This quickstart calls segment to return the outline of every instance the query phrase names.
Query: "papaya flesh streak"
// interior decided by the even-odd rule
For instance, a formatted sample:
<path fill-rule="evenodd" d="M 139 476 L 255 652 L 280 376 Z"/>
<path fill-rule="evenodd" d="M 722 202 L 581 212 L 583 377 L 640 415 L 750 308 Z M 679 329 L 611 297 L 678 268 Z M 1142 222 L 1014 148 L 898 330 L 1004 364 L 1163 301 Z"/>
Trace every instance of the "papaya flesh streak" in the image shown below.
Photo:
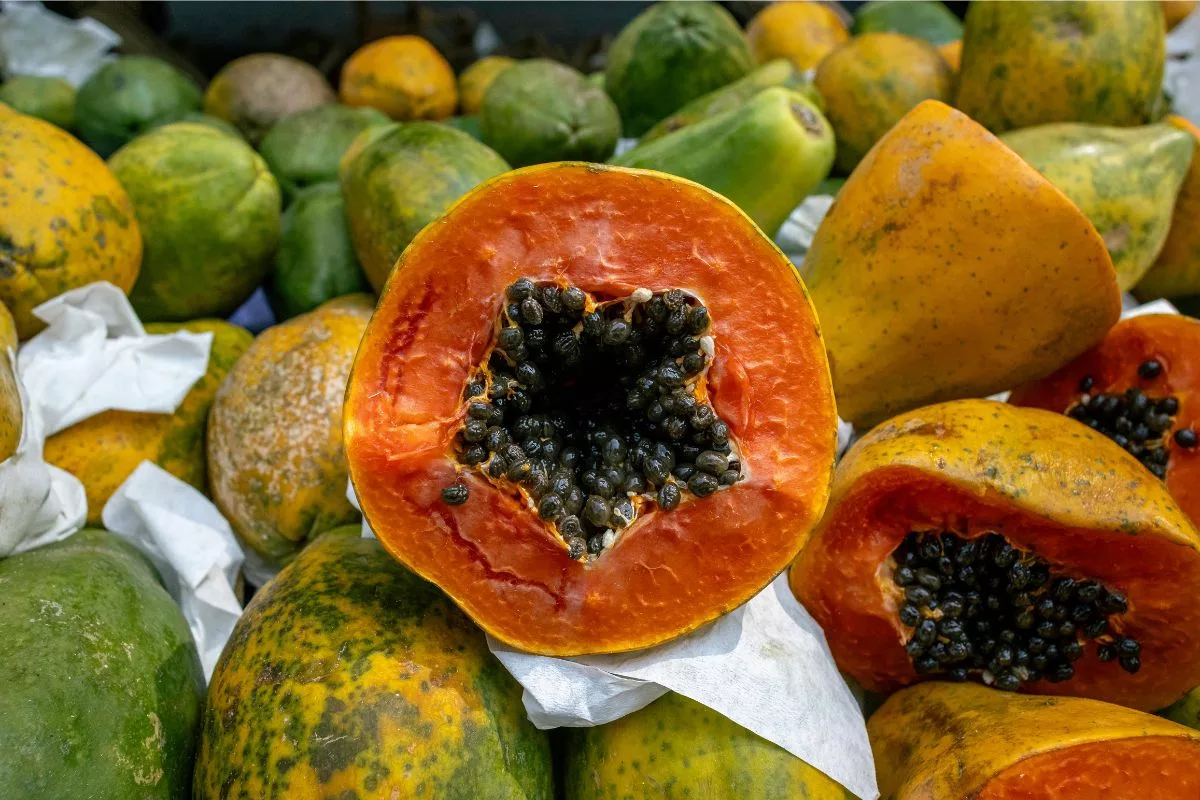
<path fill-rule="evenodd" d="M 708 310 L 677 289 L 656 294 L 641 288 L 627 298 L 600 303 L 579 288 L 521 278 L 507 288 L 495 348 L 465 387 L 466 420 L 455 441 L 459 463 L 475 466 L 500 485 L 518 486 L 542 519 L 553 525 L 572 559 L 597 556 L 616 542 L 617 533 L 632 524 L 645 504 L 654 501 L 664 512 L 677 508 L 685 492 L 704 498 L 741 479 L 741 464 L 728 428 L 704 399 L 704 378 L 714 347 Z M 467 485 L 457 482 L 443 491 L 443 500 L 455 505 L 469 501 Z"/>

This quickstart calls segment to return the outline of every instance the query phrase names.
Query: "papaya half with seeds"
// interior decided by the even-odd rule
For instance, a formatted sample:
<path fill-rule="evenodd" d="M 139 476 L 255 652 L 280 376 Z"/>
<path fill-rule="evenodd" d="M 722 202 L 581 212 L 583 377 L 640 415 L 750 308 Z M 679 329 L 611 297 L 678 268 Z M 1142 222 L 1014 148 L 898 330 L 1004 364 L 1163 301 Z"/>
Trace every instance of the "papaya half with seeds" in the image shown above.
<path fill-rule="evenodd" d="M 828 511 L 789 574 L 793 591 L 823 627 L 839 667 L 871 691 L 891 691 L 925 679 L 979 680 L 1005 690 L 1091 697 L 1144 710 L 1166 707 L 1200 682 L 1200 638 L 1192 633 L 1200 622 L 1200 535 L 1160 481 L 1115 443 L 1059 414 L 984 400 L 962 400 L 919 409 L 879 425 L 851 448 L 836 469 Z"/>
<path fill-rule="evenodd" d="M 214 672 L 208 693 L 195 774 L 193 800 L 238 800 L 344 798 L 367 800 L 425 797 L 488 800 L 551 800 L 552 790 L 550 750 L 546 735 L 528 722 L 521 701 L 521 688 L 488 651 L 483 634 L 433 587 L 406 571 L 356 527 L 328 532 L 257 593 L 238 622 Z"/>
<path fill-rule="evenodd" d="M 893 414 L 932 402 L 991 394 L 1048 374 L 1098 341 L 1119 318 L 1121 303 L 1116 277 L 1100 235 L 1074 204 L 1013 152 L 964 114 L 932 99 L 917 106 L 877 143 L 850 176 L 816 233 L 801 270 L 816 306 L 830 358 L 839 414 L 859 427 L 872 425 Z"/>
<path fill-rule="evenodd" d="M 344 427 L 351 478 L 366 517 L 386 549 L 412 570 L 437 584 L 488 632 L 517 648 L 554 655 L 623 651 L 653 645 L 691 630 L 750 599 L 796 555 L 824 506 L 835 445 L 836 414 L 818 324 L 802 284 L 788 260 L 731 202 L 695 184 L 660 173 L 576 163 L 556 163 L 509 172 L 477 188 L 417 236 L 398 262 L 359 350 L 347 394 Z"/>
<path fill-rule="evenodd" d="M 1084 798 L 1186 800 L 1200 795 L 1200 775 L 1194 767 L 1200 757 L 1200 732 L 1131 709 L 1081 698 L 1024 696 L 1005 694 L 970 685 L 928 683 L 896 693 L 867 722 L 882 800 L 1017 800 L 1021 798 Z"/>
<path fill-rule="evenodd" d="M 1134 294 L 1144 302 L 1163 297 L 1169 298 L 1200 295 L 1200 190 L 1200 158 L 1195 153 L 1200 150 L 1200 129 L 1184 118 L 1173 115 L 1166 118 L 1166 123 L 1188 134 L 1195 145 L 1191 162 L 1176 199 L 1168 234 L 1155 262 L 1134 288 Z"/>
<path fill-rule="evenodd" d="M 1200 419 L 1200 364 L 1193 363 L 1200 353 L 1200 321 L 1178 314 L 1139 315 L 1121 321 L 1093 348 L 1044 379 L 1014 389 L 1008 402 L 1066 414 L 1113 439 L 1164 482 L 1181 509 L 1200 527 L 1200 448 L 1197 441 Z"/>

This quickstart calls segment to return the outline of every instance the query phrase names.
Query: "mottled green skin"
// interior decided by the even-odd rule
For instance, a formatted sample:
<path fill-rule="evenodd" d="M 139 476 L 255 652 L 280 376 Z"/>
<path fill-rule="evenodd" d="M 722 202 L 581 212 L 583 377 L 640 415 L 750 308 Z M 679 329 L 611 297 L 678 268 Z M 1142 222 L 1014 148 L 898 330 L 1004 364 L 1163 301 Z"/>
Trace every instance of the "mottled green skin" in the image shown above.
<path fill-rule="evenodd" d="M 270 128 L 259 144 L 258 149 L 278 181 L 286 202 L 291 202 L 297 192 L 308 186 L 337 180 L 339 161 L 358 134 L 373 126 L 388 124 L 390 120 L 385 114 L 373 108 L 353 108 L 332 104 L 299 112 L 285 117 Z"/>
<path fill-rule="evenodd" d="M 175 119 L 158 121 L 150 129 L 156 129 L 177 122 L 188 122 L 205 125 L 244 141 L 244 136 L 234 125 L 218 117 L 199 111 L 190 111 Z"/>
<path fill-rule="evenodd" d="M 74 126 L 76 97 L 76 89 L 61 78 L 34 76 L 15 76 L 0 85 L 0 102 L 5 103 L 20 113 L 41 118 L 65 130 L 69 130 Z"/>
<path fill-rule="evenodd" d="M 530 59 L 518 63 L 503 72 L 494 80 L 485 97 L 480 118 L 482 139 L 515 168 L 553 161 L 602 161 L 611 155 L 621 134 L 621 122 L 619 112 L 604 90 L 589 85 L 583 74 L 565 65 L 545 59 Z"/>
<path fill-rule="evenodd" d="M 417 121 L 370 129 L 362 133 L 341 164 L 340 178 L 351 234 L 360 263 L 375 290 L 379 293 L 399 256 L 422 227 L 441 217 L 458 198 L 485 180 L 509 170 L 508 164 L 495 151 L 460 130 L 435 122 Z"/>
<path fill-rule="evenodd" d="M 1191 691 L 1174 704 L 1159 712 L 1158 715 L 1200 731 L 1200 687 Z"/>
<path fill-rule="evenodd" d="M 612 723 L 596 727 L 565 730 L 566 754 L 565 799 L 570 800 L 729 800 L 736 798 L 775 798 L 793 800 L 853 800 L 854 796 L 817 770 L 776 745 L 743 728 L 709 708 L 680 695 L 670 693 L 646 707 Z"/>
<path fill-rule="evenodd" d="M 75 111 L 76 124 L 81 138 L 103 157 L 107 157 L 132 139 L 164 123 L 181 119 L 186 113 L 199 110 L 203 101 L 202 91 L 187 76 L 166 62 L 147 56 L 123 56 L 103 67 L 79 88 Z"/>
<path fill-rule="evenodd" d="M 708 2 L 661 2 L 653 5 L 622 29 L 609 49 L 605 78 L 605 89 L 620 110 L 625 136 L 639 137 L 656 123 L 694 99 L 742 77 L 756 65 L 746 38 L 732 16 L 717 4 Z"/>
<path fill-rule="evenodd" d="M 525 718 L 519 686 L 488 651 L 482 633 L 442 594 L 391 559 L 376 541 L 357 537 L 355 528 L 322 535 L 255 596 L 231 637 L 210 685 L 195 781 L 194 800 L 305 800 L 316 797 L 361 800 L 423 797 L 440 800 L 549 800 L 552 794 L 549 740 Z"/>
<path fill-rule="evenodd" d="M 740 207 L 766 233 L 772 236 L 795 208 L 828 174 L 834 159 L 834 135 L 831 126 L 811 102 L 799 93 L 777 87 L 763 90 L 746 105 L 692 125 L 612 159 L 611 163 L 623 166 L 657 170 L 692 180 L 720 193 Z"/>
<path fill-rule="evenodd" d="M 109 161 L 110 168 L 127 191 L 135 207 L 144 242 L 144 255 L 139 277 L 130 295 L 131 303 L 143 321 L 181 321 L 204 316 L 228 317 L 254 290 L 267 274 L 280 236 L 280 191 L 264 160 L 245 143 L 214 128 L 196 123 L 179 123 L 154 130 L 119 150 Z"/>
<path fill-rule="evenodd" d="M 190 796 L 192 762 L 199 730 L 203 675 L 187 624 L 150 565 L 136 550 L 105 531 L 83 530 L 67 540 L 0 561 L 0 743 L 0 797 L 57 800 L 184 800 Z"/>
<path fill-rule="evenodd" d="M 345 218 L 344 204 L 340 187 L 335 181 L 307 187 L 297 195 L 283 216 L 282 237 L 267 295 L 278 320 L 288 319 L 311 310 L 330 299 L 358 292 L 371 292 L 371 287 L 357 260 Z"/>
<path fill-rule="evenodd" d="M 480 119 L 478 116 L 467 115 L 469 116 L 459 116 L 448 118 L 442 123 L 468 134 L 477 140 L 482 141 L 482 131 Z"/>
<path fill-rule="evenodd" d="M 942 3 L 935 0 L 873 0 L 861 6 L 855 13 L 852 29 L 854 35 L 877 32 L 892 32 L 927 40 L 936 46 L 962 38 L 963 26 L 959 18 Z"/>

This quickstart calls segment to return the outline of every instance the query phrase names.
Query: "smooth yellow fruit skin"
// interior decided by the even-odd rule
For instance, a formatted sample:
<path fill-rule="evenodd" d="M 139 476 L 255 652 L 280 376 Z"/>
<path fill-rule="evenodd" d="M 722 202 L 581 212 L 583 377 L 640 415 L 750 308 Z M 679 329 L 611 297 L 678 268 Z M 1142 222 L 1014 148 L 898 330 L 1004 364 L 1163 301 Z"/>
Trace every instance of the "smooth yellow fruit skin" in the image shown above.
<path fill-rule="evenodd" d="M 815 1 L 775 2 L 754 17 L 746 31 L 752 50 L 758 63 L 762 64 L 777 58 L 788 58 L 800 71 L 815 68 L 826 55 L 836 47 L 849 39 L 849 33 L 841 18 L 831 9 Z"/>

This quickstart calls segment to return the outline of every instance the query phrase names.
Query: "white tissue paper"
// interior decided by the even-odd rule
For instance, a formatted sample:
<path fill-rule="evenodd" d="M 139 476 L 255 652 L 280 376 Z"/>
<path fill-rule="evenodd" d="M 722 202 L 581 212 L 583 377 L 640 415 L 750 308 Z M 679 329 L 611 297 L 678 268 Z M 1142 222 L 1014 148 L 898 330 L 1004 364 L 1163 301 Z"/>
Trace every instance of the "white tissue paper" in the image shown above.
<path fill-rule="evenodd" d="M 109 28 L 90 18 L 72 20 L 49 11 L 37 2 L 7 0 L 0 5 L 0 66 L 5 76 L 24 75 L 62 78 L 76 87 L 80 86 L 106 62 L 112 58 L 109 51 L 121 43 L 121 38 Z"/>
<path fill-rule="evenodd" d="M 1123 300 L 1123 311 L 1120 318 L 1125 319 L 1150 314 L 1180 314 L 1178 310 L 1169 300 L 1161 299 L 1141 304 L 1130 294 L 1125 294 Z"/>
<path fill-rule="evenodd" d="M 638 144 L 638 140 L 633 138 L 627 138 L 623 137 L 618 139 L 613 156 L 620 156 L 633 149 Z"/>
<path fill-rule="evenodd" d="M 47 437 L 78 422 L 107 410 L 161 413 L 173 413 L 195 383 L 207 370 L 212 334 L 181 331 L 165 335 L 147 335 L 125 295 L 109 282 L 97 282 L 65 293 L 36 307 L 32 312 L 49 326 L 22 347 L 17 358 L 20 377 L 39 412 Z"/>
<path fill-rule="evenodd" d="M 181 608 L 197 644 L 206 679 L 210 677 L 223 648 L 243 610 L 235 588 L 243 558 L 242 551 L 228 523 L 214 505 L 198 490 L 149 461 L 143 461 L 109 499 L 102 512 L 104 527 L 127 540 L 148 556 L 158 568 L 168 591 Z"/>
<path fill-rule="evenodd" d="M 1186 118 L 1194 124 L 1200 125 L 1200 13 L 1193 13 L 1169 34 L 1166 41 L 1167 55 L 1164 78 L 1164 88 L 1170 97 L 1174 112 Z"/>

